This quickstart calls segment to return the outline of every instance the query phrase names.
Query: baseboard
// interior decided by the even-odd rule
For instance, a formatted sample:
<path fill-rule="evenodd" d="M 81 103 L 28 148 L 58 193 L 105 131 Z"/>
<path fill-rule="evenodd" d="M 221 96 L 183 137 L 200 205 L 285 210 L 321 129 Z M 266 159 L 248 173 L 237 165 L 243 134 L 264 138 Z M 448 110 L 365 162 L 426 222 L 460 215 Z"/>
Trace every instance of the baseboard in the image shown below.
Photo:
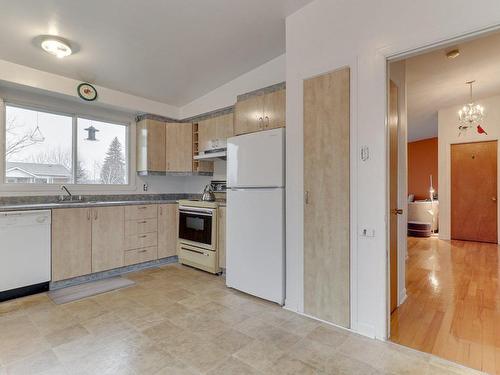
<path fill-rule="evenodd" d="M 13 299 L 27 296 L 40 293 L 45 292 L 49 290 L 49 281 L 41 283 L 27 286 L 1 292 L 0 293 L 0 302 L 2 302 Z"/>

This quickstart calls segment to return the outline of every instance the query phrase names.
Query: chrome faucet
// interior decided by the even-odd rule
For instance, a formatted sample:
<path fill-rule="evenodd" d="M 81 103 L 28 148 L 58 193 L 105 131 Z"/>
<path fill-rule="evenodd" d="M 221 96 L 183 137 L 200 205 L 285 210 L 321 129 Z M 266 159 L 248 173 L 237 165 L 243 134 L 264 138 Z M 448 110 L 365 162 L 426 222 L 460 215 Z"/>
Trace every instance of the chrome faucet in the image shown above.
<path fill-rule="evenodd" d="M 61 185 L 61 190 L 63 190 L 68 194 L 69 198 L 69 200 L 72 200 L 73 199 L 73 195 L 71 193 L 65 185 Z M 64 200 L 64 198 L 65 197 L 61 196 L 61 200 Z"/>

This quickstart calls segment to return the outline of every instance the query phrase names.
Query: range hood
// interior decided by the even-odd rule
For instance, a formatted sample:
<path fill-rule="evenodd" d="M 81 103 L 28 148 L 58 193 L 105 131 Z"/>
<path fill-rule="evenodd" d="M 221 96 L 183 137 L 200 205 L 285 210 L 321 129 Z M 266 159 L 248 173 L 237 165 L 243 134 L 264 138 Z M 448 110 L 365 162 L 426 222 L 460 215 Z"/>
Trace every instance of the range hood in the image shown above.
<path fill-rule="evenodd" d="M 221 148 L 217 149 L 214 149 L 205 151 L 201 151 L 198 155 L 194 156 L 194 160 L 203 160 L 207 161 L 222 160 L 226 160 L 227 153 L 227 149 L 225 148 Z"/>

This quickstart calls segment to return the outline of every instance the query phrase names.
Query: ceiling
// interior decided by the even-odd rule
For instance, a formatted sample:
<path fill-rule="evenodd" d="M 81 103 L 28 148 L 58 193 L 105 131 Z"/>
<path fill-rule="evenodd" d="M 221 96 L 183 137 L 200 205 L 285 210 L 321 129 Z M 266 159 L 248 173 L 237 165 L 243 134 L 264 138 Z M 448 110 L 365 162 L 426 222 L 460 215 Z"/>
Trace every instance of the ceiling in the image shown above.
<path fill-rule="evenodd" d="M 471 80 L 476 80 L 474 87 L 474 99 L 500 94 L 500 32 L 491 35 L 456 45 L 445 50 L 438 50 L 425 54 L 406 59 L 407 102 L 408 120 L 408 141 L 437 137 L 438 121 L 437 113 L 440 109 L 456 105 L 465 104 L 469 98 L 469 90 L 465 82 Z M 457 46 L 461 55 L 454 59 L 448 59 L 444 54 Z"/>
<path fill-rule="evenodd" d="M 103 0 L 68 1 L 64 0 L 24 0 L 3 2 L 0 17 L 0 59 L 80 80 L 172 105 L 182 106 L 246 72 L 284 53 L 285 49 L 285 17 L 312 1 L 304 0 Z M 43 34 L 51 34 L 64 37 L 77 46 L 78 53 L 61 60 L 45 53 L 33 43 L 33 38 Z"/>

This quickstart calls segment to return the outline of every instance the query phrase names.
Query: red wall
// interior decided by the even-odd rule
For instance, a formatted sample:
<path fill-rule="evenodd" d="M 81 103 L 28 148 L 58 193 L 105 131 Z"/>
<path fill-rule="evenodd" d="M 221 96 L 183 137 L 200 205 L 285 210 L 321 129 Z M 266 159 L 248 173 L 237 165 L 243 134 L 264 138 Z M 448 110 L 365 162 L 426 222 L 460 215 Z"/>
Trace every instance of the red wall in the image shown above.
<path fill-rule="evenodd" d="M 429 188 L 430 186 L 429 175 L 433 175 L 433 185 L 436 192 L 438 191 L 438 138 L 437 137 L 408 143 L 408 194 L 414 194 L 416 199 L 425 199 L 429 198 Z"/>

